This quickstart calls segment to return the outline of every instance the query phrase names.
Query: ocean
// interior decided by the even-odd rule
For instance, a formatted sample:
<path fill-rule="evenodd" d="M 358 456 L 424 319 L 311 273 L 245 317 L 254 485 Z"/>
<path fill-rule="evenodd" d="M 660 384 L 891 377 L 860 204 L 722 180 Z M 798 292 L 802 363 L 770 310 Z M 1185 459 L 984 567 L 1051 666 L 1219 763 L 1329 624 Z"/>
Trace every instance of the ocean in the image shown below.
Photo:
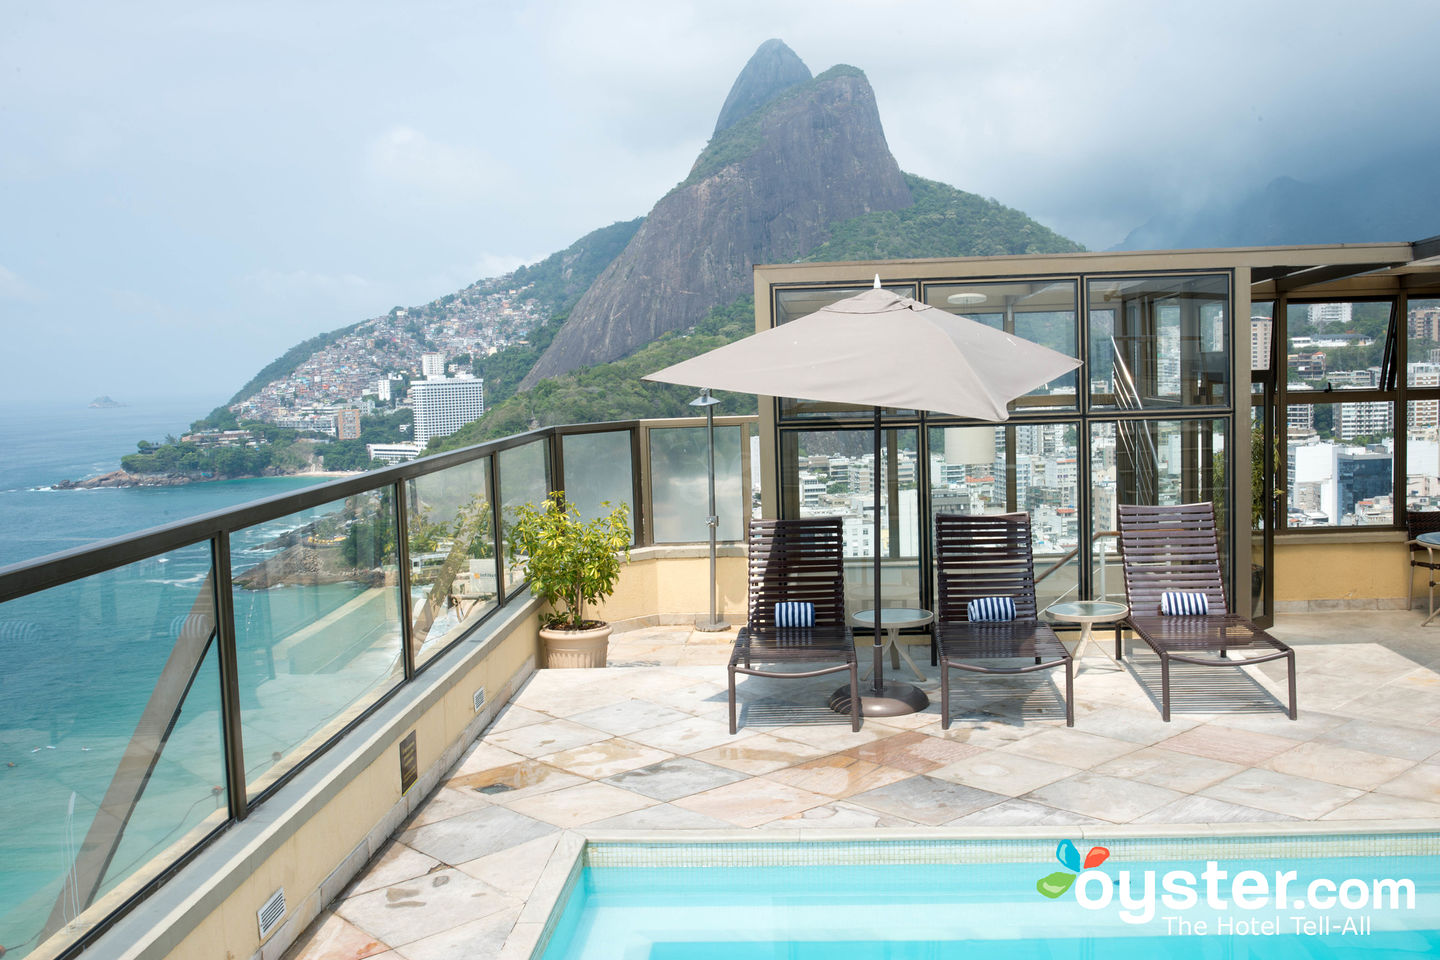
<path fill-rule="evenodd" d="M 118 469 L 122 455 L 135 451 L 140 440 L 160 441 L 168 434 L 179 435 L 217 404 L 214 400 L 198 399 L 139 402 L 121 408 L 93 409 L 85 405 L 10 407 L 0 413 L 0 567 L 33 559 L 311 485 L 324 478 L 292 477 L 208 482 L 176 487 L 53 491 L 50 486 L 62 480 L 80 479 Z"/>

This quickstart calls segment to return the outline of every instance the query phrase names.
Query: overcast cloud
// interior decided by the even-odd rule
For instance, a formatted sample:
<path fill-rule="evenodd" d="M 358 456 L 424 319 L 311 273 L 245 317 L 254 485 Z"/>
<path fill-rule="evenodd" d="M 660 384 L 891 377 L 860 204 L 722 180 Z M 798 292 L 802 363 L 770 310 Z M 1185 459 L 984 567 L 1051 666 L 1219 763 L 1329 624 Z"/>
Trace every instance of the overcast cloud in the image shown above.
<path fill-rule="evenodd" d="M 765 38 L 782 37 L 816 74 L 841 61 L 863 68 L 875 89 L 889 143 L 903 169 L 1003 201 L 1091 248 L 1106 249 L 1154 214 L 1254 188 L 1280 174 L 1319 180 L 1397 151 L 1434 151 L 1440 21 L 1432 1 L 1400 2 L 986 2 L 870 0 L 592 3 L 328 2 L 67 2 L 11 0 L 0 7 L 0 312 L 6 359 L 0 402 L 195 395 L 217 403 L 299 339 L 407 304 L 420 303 L 556 251 L 594 228 L 640 215 L 688 172 L 738 71 Z"/>

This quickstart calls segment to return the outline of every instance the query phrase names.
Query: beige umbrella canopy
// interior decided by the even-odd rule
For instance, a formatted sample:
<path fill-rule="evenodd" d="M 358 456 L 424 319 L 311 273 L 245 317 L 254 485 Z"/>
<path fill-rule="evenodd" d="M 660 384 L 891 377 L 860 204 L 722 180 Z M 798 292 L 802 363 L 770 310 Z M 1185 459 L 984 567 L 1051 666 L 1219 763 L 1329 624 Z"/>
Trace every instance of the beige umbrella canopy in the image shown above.
<path fill-rule="evenodd" d="M 815 401 L 874 405 L 875 463 L 880 463 L 880 407 L 922 410 L 993 422 L 1008 420 L 1007 403 L 1081 366 L 1076 358 L 880 288 L 878 275 L 875 288 L 845 299 L 800 318 L 647 375 L 645 380 Z M 892 715 L 921 709 L 928 701 L 917 687 L 883 681 L 881 618 L 875 620 L 874 682 L 861 706 L 866 716 Z M 881 609 L 879 548 L 874 557 L 875 610 Z M 876 505 L 881 501 L 881 471 L 873 469 Z M 846 703 L 835 705 L 848 711 L 848 688 L 841 690 Z M 879 509 L 874 512 L 878 545 Z"/>
<path fill-rule="evenodd" d="M 882 289 L 872 289 L 800 318 L 647 375 L 646 380 L 816 401 L 851 403 L 937 412 L 994 422 L 1006 420 L 1008 402 L 1080 366 L 1079 360 L 968 319 Z"/>

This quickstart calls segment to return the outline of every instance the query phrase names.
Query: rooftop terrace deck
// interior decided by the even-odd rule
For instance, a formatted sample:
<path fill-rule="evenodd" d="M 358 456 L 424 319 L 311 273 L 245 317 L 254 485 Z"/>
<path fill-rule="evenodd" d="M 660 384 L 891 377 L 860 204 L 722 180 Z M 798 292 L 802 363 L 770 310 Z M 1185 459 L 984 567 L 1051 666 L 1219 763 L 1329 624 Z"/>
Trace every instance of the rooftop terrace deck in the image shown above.
<path fill-rule="evenodd" d="M 865 721 L 860 733 L 821 705 L 838 680 L 741 681 L 741 733 L 727 734 L 725 665 L 733 637 L 660 626 L 613 637 L 609 669 L 538 671 L 384 850 L 289 951 L 295 959 L 350 958 L 528 957 L 553 891 L 535 888 L 546 862 L 558 848 L 580 836 L 639 831 L 791 830 L 800 837 L 838 828 L 900 832 L 1039 827 L 1188 825 L 1262 823 L 1279 831 L 1310 822 L 1440 829 L 1440 627 L 1421 628 L 1421 612 L 1282 615 L 1273 632 L 1298 650 L 1300 720 L 1285 719 L 1282 663 L 1254 668 L 1259 681 L 1177 673 L 1173 723 L 1162 723 L 1158 711 L 1158 660 L 1138 648 L 1122 673 L 1092 649 L 1076 680 L 1076 727 L 1068 730 L 1049 677 L 959 678 L 954 689 L 959 718 L 942 732 L 937 704 L 914 716 Z"/>

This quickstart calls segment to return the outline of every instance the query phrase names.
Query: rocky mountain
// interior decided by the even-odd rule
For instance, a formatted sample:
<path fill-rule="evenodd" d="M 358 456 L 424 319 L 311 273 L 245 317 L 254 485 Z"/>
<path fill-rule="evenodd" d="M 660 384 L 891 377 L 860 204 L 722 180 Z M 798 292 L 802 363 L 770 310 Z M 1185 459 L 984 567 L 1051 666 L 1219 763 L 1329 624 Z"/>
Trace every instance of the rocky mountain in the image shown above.
<path fill-rule="evenodd" d="M 861 70 L 838 66 L 810 80 L 784 88 L 742 117 L 734 116 L 742 106 L 785 82 L 785 46 L 778 45 L 759 51 L 738 78 L 721 118 L 725 125 L 700 155 L 686 179 L 657 203 L 626 248 L 577 303 L 569 319 L 521 386 L 583 366 L 623 357 L 663 333 L 691 326 L 716 305 L 728 303 L 752 290 L 752 267 L 757 263 L 789 261 L 803 256 L 828 239 L 830 226 L 878 210 L 897 210 L 913 205 L 909 187 L 887 145 L 871 87 Z"/>

